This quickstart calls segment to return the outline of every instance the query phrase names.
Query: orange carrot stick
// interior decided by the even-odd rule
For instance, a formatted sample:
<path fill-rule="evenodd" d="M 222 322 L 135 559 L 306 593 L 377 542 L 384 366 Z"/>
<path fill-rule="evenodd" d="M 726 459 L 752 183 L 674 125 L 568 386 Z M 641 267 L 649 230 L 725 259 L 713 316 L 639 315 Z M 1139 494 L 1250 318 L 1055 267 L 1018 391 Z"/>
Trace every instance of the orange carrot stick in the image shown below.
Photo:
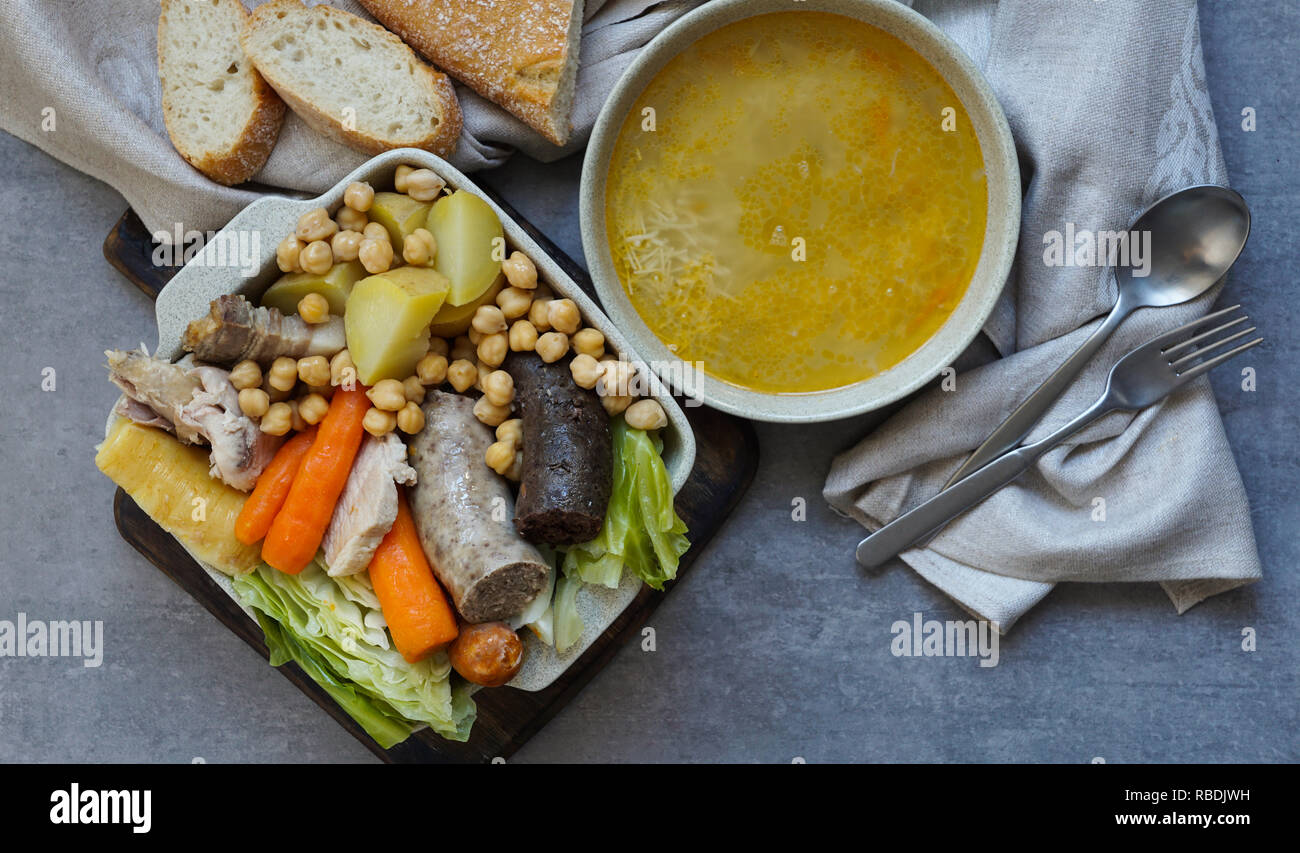
<path fill-rule="evenodd" d="M 370 579 L 397 649 L 408 662 L 414 663 L 452 642 L 459 635 L 456 615 L 434 575 L 422 547 L 405 496 L 400 493 L 397 519 L 378 547 L 369 565 Z"/>
<path fill-rule="evenodd" d="M 317 433 L 314 425 L 294 436 L 281 446 L 270 463 L 258 478 L 255 488 L 245 502 L 235 524 L 235 537 L 244 545 L 252 545 L 264 538 L 284 503 L 301 463 Z"/>
<path fill-rule="evenodd" d="M 315 556 L 350 472 L 363 436 L 362 420 L 370 404 L 363 387 L 358 385 L 352 390 L 339 389 L 335 392 L 328 412 L 319 425 L 315 439 L 305 455 L 283 505 L 273 522 L 263 543 L 262 557 L 269 565 L 286 573 L 297 574 L 310 563 Z"/>

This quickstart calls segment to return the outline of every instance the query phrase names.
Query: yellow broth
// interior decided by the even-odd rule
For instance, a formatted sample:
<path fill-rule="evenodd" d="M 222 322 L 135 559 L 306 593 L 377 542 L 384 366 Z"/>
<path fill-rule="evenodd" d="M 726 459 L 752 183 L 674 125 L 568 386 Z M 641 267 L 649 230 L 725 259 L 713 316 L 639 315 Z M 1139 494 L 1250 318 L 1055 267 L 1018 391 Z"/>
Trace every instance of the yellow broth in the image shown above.
<path fill-rule="evenodd" d="M 611 254 L 623 287 L 647 326 L 681 359 L 700 362 L 707 375 L 763 392 L 796 393 L 838 388 L 872 377 L 899 363 L 936 333 L 959 303 L 977 264 L 985 228 L 986 184 L 980 146 L 960 101 L 931 64 L 904 43 L 876 27 L 836 14 L 797 11 L 758 15 L 724 27 L 698 40 L 657 74 L 637 101 L 620 131 L 609 168 L 604 211 Z"/>

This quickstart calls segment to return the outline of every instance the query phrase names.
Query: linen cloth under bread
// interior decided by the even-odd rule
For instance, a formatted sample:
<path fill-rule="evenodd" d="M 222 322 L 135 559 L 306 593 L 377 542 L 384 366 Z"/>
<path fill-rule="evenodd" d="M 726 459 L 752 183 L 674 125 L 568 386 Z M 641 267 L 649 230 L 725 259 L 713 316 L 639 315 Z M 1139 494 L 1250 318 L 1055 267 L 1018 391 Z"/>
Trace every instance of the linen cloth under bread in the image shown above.
<path fill-rule="evenodd" d="M 967 455 L 1091 333 L 1114 302 L 1117 285 L 1104 267 L 1046 266 L 1044 235 L 1051 230 L 1125 230 L 1139 211 L 1171 191 L 1198 183 L 1227 183 L 1206 85 L 1194 0 L 1043 4 L 1034 0 L 1004 0 L 1000 3 L 917 3 L 913 5 L 951 35 L 985 72 L 1007 116 L 1020 154 L 1024 194 L 1020 241 L 1015 266 L 985 331 L 1003 359 L 955 376 L 956 389 L 925 391 L 856 446 L 835 458 L 823 492 L 830 504 L 873 530 L 938 492 Z M 946 527 L 928 546 L 901 554 L 907 564 L 970 611 L 1007 629 L 1059 582 L 1157 581 L 1181 613 L 1207 597 L 1261 577 L 1247 500 L 1208 381 L 1203 377 L 1142 413 L 1111 413 L 1043 457 L 1031 471 Z M 1088 407 L 1102 392 L 1109 369 L 1123 353 L 1157 335 L 1207 313 L 1218 287 L 1185 306 L 1138 310 L 1127 319 L 1027 439 L 1042 438 Z M 1218 370 L 1239 371 L 1250 363 L 1246 357 Z"/>
<path fill-rule="evenodd" d="M 314 131 L 290 110 L 286 114 L 276 147 L 254 182 L 263 186 L 224 187 L 207 179 L 184 161 L 172 146 L 163 122 L 156 41 L 160 3 L 154 0 L 5 0 L 0 7 L 0 129 L 107 183 L 123 195 L 150 230 L 217 231 L 262 193 L 292 191 L 319 195 L 370 158 Z M 503 164 L 515 148 L 547 162 L 584 148 L 597 114 L 612 86 L 643 45 L 698 2 L 691 0 L 586 0 L 572 122 L 574 130 L 566 147 L 556 147 L 515 117 L 458 83 L 455 87 L 464 117 L 464 128 L 451 164 L 468 173 Z M 328 4 L 374 21 L 355 0 L 330 0 Z M 256 8 L 263 0 L 243 0 L 248 9 Z M 54 130 L 48 128 L 47 110 L 53 110 Z"/>

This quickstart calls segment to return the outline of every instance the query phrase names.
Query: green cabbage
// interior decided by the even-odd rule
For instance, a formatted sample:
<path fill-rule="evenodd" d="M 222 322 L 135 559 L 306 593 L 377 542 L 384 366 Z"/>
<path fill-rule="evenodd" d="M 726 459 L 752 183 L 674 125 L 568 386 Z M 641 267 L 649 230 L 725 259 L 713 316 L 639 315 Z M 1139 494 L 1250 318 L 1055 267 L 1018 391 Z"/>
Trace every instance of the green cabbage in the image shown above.
<path fill-rule="evenodd" d="M 660 454 L 661 446 L 657 438 L 644 431 L 630 428 L 621 416 L 611 422 L 613 437 L 613 489 L 602 529 L 594 540 L 569 548 L 562 563 L 565 576 L 579 578 L 584 582 L 617 588 L 624 566 L 653 588 L 661 590 L 665 582 L 675 577 L 680 557 L 690 547 L 685 524 L 675 512 L 671 482 Z"/>
<path fill-rule="evenodd" d="M 285 574 L 263 564 L 250 573 L 233 578 L 233 585 L 242 602 L 270 618 L 260 620 L 276 665 L 292 658 L 385 748 L 405 738 L 416 725 L 422 722 L 447 739 L 466 741 L 476 713 L 467 683 L 452 684 L 450 663 L 445 652 L 438 652 L 415 664 L 408 663 L 391 645 L 380 611 L 369 606 L 364 583 L 331 578 L 314 562 L 298 575 Z M 407 732 L 397 737 L 403 723 Z"/>

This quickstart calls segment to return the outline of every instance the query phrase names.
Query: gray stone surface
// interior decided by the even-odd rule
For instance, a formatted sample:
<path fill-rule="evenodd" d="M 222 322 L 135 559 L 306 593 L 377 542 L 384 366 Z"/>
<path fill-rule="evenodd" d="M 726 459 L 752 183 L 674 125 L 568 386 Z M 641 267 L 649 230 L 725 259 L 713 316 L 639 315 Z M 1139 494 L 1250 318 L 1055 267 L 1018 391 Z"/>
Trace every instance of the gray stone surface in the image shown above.
<path fill-rule="evenodd" d="M 754 486 L 727 527 L 654 616 L 657 652 L 625 647 L 596 680 L 518 754 L 517 761 L 940 761 L 1175 762 L 1297 761 L 1298 511 L 1294 242 L 1298 115 L 1294 83 L 1300 6 L 1202 2 L 1209 83 L 1233 185 L 1251 202 L 1256 228 L 1224 298 L 1244 303 L 1270 341 L 1250 359 L 1259 376 L 1258 392 L 1242 394 L 1230 370 L 1214 377 L 1228 431 L 1248 489 L 1265 576 L 1261 584 L 1212 599 L 1179 618 L 1155 586 L 1077 585 L 1059 588 L 1003 641 L 999 667 L 980 670 L 972 659 L 898 659 L 889 654 L 890 624 L 917 611 L 936 619 L 965 618 L 951 602 L 897 563 L 875 576 L 859 571 L 851 557 L 860 529 L 826 511 L 818 494 L 830 457 L 872 427 L 873 416 L 813 427 L 759 426 L 764 456 Z M 111 519 L 112 485 L 94 470 L 91 451 L 115 394 L 104 379 L 102 349 L 154 340 L 151 305 L 102 261 L 99 243 L 124 206 L 117 194 L 8 136 L 0 136 L 0 184 L 9 214 L 0 224 L 0 358 L 4 406 L 0 410 L 0 618 L 104 620 L 105 663 L 95 670 L 68 659 L 0 659 L 0 761 L 369 761 L 370 754 L 118 537 Z M 578 157 L 544 167 L 521 158 L 485 178 L 575 257 L 581 256 L 576 219 Z M 1249 625 L 1258 632 L 1258 651 L 1241 651 L 1241 630 Z M 1257 132 L 1239 129 L 1244 107 L 1257 110 Z M 42 369 L 57 370 L 57 390 L 41 391 Z M 791 521 L 793 499 L 807 500 L 807 521 Z"/>

